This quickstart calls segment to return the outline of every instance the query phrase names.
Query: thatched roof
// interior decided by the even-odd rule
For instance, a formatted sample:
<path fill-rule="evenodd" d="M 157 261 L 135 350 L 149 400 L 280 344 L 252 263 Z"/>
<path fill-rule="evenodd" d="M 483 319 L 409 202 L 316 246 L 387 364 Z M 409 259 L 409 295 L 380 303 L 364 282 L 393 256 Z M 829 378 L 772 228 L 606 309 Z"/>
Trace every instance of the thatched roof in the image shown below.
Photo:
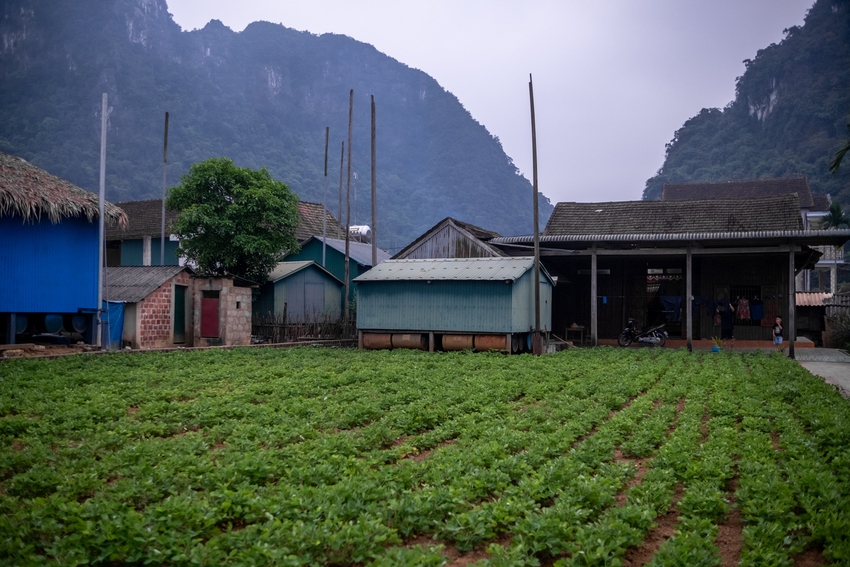
<path fill-rule="evenodd" d="M 32 165 L 21 158 L 0 152 L 0 216 L 19 216 L 26 220 L 33 221 L 40 220 L 43 215 L 56 224 L 63 218 L 85 216 L 90 222 L 98 217 L 99 209 L 98 196 Z M 127 217 L 121 209 L 107 202 L 105 206 L 106 223 L 127 226 Z"/>

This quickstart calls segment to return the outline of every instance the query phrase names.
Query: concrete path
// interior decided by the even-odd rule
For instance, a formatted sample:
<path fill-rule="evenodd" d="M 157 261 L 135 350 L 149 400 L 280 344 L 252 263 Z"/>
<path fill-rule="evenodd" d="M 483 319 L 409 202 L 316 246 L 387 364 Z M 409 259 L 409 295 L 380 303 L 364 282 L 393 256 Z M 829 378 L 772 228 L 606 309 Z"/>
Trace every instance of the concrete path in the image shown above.
<path fill-rule="evenodd" d="M 850 397 L 850 355 L 837 349 L 814 348 L 816 349 L 796 349 L 795 356 L 798 363 L 815 375 L 822 377 L 827 383 L 837 385 L 842 390 L 842 394 L 846 397 Z"/>

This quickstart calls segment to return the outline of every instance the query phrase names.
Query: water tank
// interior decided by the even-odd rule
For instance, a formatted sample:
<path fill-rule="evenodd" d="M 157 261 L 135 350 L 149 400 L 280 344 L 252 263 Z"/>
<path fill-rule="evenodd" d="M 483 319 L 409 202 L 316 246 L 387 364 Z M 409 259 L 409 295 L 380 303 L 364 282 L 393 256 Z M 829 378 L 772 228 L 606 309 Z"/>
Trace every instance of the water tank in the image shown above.
<path fill-rule="evenodd" d="M 371 228 L 366 225 L 360 225 L 356 226 L 349 226 L 349 234 L 350 238 L 358 242 L 367 243 L 371 242 L 372 234 Z"/>

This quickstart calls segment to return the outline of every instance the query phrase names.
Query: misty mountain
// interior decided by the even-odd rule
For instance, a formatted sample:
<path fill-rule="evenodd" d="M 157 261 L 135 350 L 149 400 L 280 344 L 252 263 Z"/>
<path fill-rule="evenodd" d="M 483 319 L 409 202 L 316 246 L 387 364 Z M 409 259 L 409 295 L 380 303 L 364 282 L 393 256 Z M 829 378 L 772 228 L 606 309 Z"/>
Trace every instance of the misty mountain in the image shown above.
<path fill-rule="evenodd" d="M 828 172 L 828 164 L 836 150 L 850 135 L 848 124 L 850 109 L 850 0 L 817 0 L 806 16 L 804 25 L 786 29 L 784 40 L 758 51 L 754 59 L 745 61 L 746 71 L 737 79 L 735 99 L 722 109 L 704 109 L 685 123 L 667 146 L 666 158 L 657 175 L 648 180 L 643 195 L 645 199 L 659 199 L 663 183 L 722 181 L 806 175 L 814 193 L 829 193 L 844 203 L 850 203 L 850 164 L 846 164 L 837 177 Z"/>
<path fill-rule="evenodd" d="M 399 248 L 444 217 L 451 216 L 508 235 L 532 232 L 532 189 L 495 138 L 465 110 L 460 101 L 425 73 L 407 66 L 350 37 L 331 34 L 317 35 L 259 21 L 237 34 L 215 19 L 199 30 L 184 31 L 171 19 L 165 0 L 75 0 L 69 3 L 46 0 L 5 0 L 0 19 L 0 148 L 94 192 L 98 188 L 102 92 L 109 93 L 107 148 L 107 198 L 113 201 L 158 198 L 162 191 L 162 153 L 164 112 L 169 111 L 168 185 L 175 185 L 192 164 L 210 157 L 228 156 L 241 166 L 267 169 L 307 201 L 321 202 L 325 194 L 330 211 L 337 215 L 341 143 L 347 136 L 350 89 L 354 89 L 353 165 L 356 208 L 352 201 L 352 224 L 370 224 L 370 95 L 374 95 L 377 110 L 378 230 L 380 245 Z M 325 126 L 330 126 L 329 175 L 323 178 Z M 553 206 L 541 197 L 541 224 L 545 224 Z"/>

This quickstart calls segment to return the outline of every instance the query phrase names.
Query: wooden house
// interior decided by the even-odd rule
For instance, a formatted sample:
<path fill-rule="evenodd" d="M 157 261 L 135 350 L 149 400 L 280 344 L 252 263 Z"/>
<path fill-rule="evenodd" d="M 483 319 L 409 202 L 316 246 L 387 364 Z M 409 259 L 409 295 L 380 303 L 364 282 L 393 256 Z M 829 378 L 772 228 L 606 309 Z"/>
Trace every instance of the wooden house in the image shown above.
<path fill-rule="evenodd" d="M 530 346 L 529 336 L 534 324 L 534 258 L 522 257 L 403 260 L 387 260 L 357 278 L 358 292 L 357 325 L 361 346 L 367 348 L 426 348 L 430 350 L 495 349 L 518 352 Z M 544 331 L 550 330 L 553 282 L 544 269 L 540 272 L 541 303 L 541 322 Z"/>
<path fill-rule="evenodd" d="M 812 246 L 844 244 L 850 237 L 850 230 L 804 230 L 797 194 L 785 194 L 773 197 L 740 199 L 639 201 L 604 203 L 558 203 L 541 237 L 541 262 L 559 282 L 553 300 L 553 329 L 556 334 L 574 323 L 589 328 L 592 342 L 616 338 L 630 316 L 647 324 L 665 323 L 671 335 L 685 338 L 689 347 L 693 338 L 708 338 L 720 334 L 713 314 L 718 302 L 761 301 L 761 309 L 735 320 L 735 339 L 770 340 L 772 315 L 784 315 L 789 336 L 795 334 L 795 274 L 814 265 L 820 255 Z M 534 239 L 530 236 L 495 238 L 490 243 L 511 254 L 524 255 Z"/>
<path fill-rule="evenodd" d="M 127 214 L 128 220 L 126 227 L 113 227 L 106 231 L 106 248 L 107 266 L 161 266 L 162 206 L 162 199 L 129 201 L 116 204 Z M 181 264 L 177 251 L 179 242 L 169 227 L 178 215 L 177 211 L 165 209 L 165 266 L 177 266 Z"/>
<path fill-rule="evenodd" d="M 259 295 L 253 304 L 254 321 L 271 320 L 287 323 L 308 323 L 330 321 L 334 322 L 338 321 L 342 313 L 343 282 L 327 270 L 312 261 L 280 262 L 269 275 L 267 281 L 261 286 Z"/>
<path fill-rule="evenodd" d="M 504 257 L 505 253 L 488 243 L 491 239 L 502 236 L 497 233 L 458 220 L 451 217 L 447 217 L 438 223 L 392 257 L 394 259 L 427 259 L 450 258 Z"/>
<path fill-rule="evenodd" d="M 24 333 L 55 332 L 64 329 L 82 334 L 87 343 L 95 342 L 94 330 L 96 313 L 98 309 L 99 203 L 97 196 L 30 164 L 21 158 L 0 152 L 0 279 L 0 317 L 5 343 L 14 343 L 17 336 Z M 106 202 L 105 209 L 106 223 L 121 227 L 126 225 L 127 217 L 120 208 Z"/>
<path fill-rule="evenodd" d="M 117 205 L 126 212 L 128 220 L 126 227 L 113 227 L 106 232 L 108 266 L 160 266 L 162 225 L 162 199 L 148 200 L 123 202 Z M 321 236 L 323 229 L 322 215 L 323 207 L 319 204 L 301 201 L 297 204 L 300 221 L 294 236 L 299 242 L 303 242 L 314 236 Z M 177 266 L 183 263 L 178 254 L 179 240 L 172 230 L 172 224 L 179 214 L 178 210 L 165 209 L 165 265 Z M 344 238 L 344 230 L 330 213 L 325 211 L 326 219 L 324 229 L 331 238 Z"/>
<path fill-rule="evenodd" d="M 703 183 L 665 184 L 662 189 L 661 199 L 669 201 L 694 200 L 758 199 L 791 194 L 797 194 L 803 230 L 820 229 L 820 220 L 828 211 L 831 200 L 828 195 L 813 195 L 806 177 L 793 178 L 771 178 L 751 180 Z M 828 246 L 814 247 L 821 255 L 816 265 L 810 270 L 804 270 L 797 275 L 797 289 L 811 292 L 814 281 L 820 289 L 826 288 L 824 280 L 829 281 L 829 290 L 836 291 L 838 267 L 844 263 L 843 249 Z"/>

